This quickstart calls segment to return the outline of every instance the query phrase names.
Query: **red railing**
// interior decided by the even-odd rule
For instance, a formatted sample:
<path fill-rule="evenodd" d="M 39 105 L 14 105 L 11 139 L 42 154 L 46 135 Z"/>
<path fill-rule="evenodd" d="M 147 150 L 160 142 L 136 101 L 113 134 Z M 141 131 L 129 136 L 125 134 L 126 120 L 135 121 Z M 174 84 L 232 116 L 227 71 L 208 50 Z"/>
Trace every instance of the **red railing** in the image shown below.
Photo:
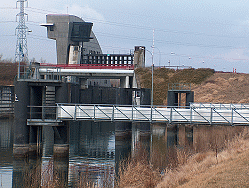
<path fill-rule="evenodd" d="M 132 70 L 134 69 L 134 65 L 130 65 L 124 64 L 123 65 L 117 64 L 71 64 L 67 65 L 57 64 L 52 64 L 40 63 L 40 66 L 48 67 L 52 67 L 66 69 L 125 69 Z"/>

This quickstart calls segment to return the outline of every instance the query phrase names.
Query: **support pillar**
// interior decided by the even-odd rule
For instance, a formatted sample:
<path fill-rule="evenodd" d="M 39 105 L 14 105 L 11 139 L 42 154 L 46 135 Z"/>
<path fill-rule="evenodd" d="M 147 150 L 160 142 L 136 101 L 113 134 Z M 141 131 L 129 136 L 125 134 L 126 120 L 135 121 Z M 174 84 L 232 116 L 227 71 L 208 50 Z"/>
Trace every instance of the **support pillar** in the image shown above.
<path fill-rule="evenodd" d="M 140 131 L 140 136 L 141 140 L 143 138 L 150 138 L 151 130 L 151 128 L 150 123 L 142 122 L 144 123 L 138 123 L 138 127 Z"/>
<path fill-rule="evenodd" d="M 181 146 L 185 146 L 186 144 L 186 129 L 185 125 L 179 125 L 178 128 L 178 144 Z"/>
<path fill-rule="evenodd" d="M 42 126 L 30 126 L 30 132 L 29 149 L 29 156 L 42 156 Z"/>
<path fill-rule="evenodd" d="M 129 81 L 130 81 L 129 76 L 124 76 L 126 77 L 122 77 L 120 80 L 120 87 L 123 88 L 129 88 L 129 84 L 130 86 Z"/>
<path fill-rule="evenodd" d="M 45 88 L 40 86 L 32 86 L 34 87 L 30 87 L 30 104 L 31 106 L 35 106 L 37 107 L 31 108 L 30 113 L 31 119 L 42 119 L 43 117 L 43 115 L 42 108 L 39 108 L 36 106 L 43 106 L 43 95 Z M 29 137 L 29 155 L 37 156 L 41 155 L 42 147 L 41 149 L 42 135 L 42 127 L 40 126 L 29 126 L 30 131 L 29 132 L 30 136 Z"/>
<path fill-rule="evenodd" d="M 61 158 L 65 158 L 69 156 L 69 152 L 68 135 L 68 126 L 55 126 L 53 127 L 54 133 L 54 150 L 53 148 L 54 157 Z"/>
<path fill-rule="evenodd" d="M 179 101 L 178 96 L 179 94 L 178 93 L 174 93 L 174 106 L 179 106 L 179 102 L 178 99 Z"/>
<path fill-rule="evenodd" d="M 190 106 L 190 102 L 194 102 L 194 91 L 189 91 L 191 92 L 186 93 L 186 105 L 184 106 Z"/>
<path fill-rule="evenodd" d="M 24 157 L 28 156 L 29 148 L 29 128 L 26 123 L 26 122 L 28 115 L 28 107 L 30 103 L 29 98 L 30 100 L 30 89 L 28 85 L 28 82 L 22 81 L 16 81 L 15 84 L 15 93 L 14 112 L 15 116 L 14 123 L 14 138 L 13 153 L 14 157 Z"/>
<path fill-rule="evenodd" d="M 196 152 L 198 151 L 199 147 L 198 146 L 198 142 L 201 135 L 201 132 L 199 127 L 194 126 L 193 129 L 193 147 Z"/>
<path fill-rule="evenodd" d="M 69 155 L 69 141 L 68 143 L 69 137 L 69 133 L 68 124 L 65 126 L 55 126 L 53 127 L 54 133 L 54 147 L 53 152 L 55 159 L 56 157 L 61 158 L 67 158 Z M 62 83 L 60 87 L 56 87 L 56 97 L 55 99 L 56 103 L 66 103 L 70 102 L 69 88 L 69 84 L 67 83 Z"/>
<path fill-rule="evenodd" d="M 131 122 L 115 122 L 115 138 L 119 140 L 119 139 L 123 139 L 131 136 L 131 132 L 132 124 Z"/>
<path fill-rule="evenodd" d="M 88 80 L 83 78 L 81 78 L 80 81 L 80 88 L 83 89 L 87 89 L 88 87 Z"/>

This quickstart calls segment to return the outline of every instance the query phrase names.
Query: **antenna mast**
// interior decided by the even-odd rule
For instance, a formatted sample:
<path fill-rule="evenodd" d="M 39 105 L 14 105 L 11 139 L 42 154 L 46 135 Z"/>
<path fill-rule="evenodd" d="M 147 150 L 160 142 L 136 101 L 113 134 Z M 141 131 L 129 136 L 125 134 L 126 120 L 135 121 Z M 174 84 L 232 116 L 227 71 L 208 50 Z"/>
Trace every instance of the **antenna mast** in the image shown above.
<path fill-rule="evenodd" d="M 28 61 L 28 57 L 27 40 L 27 36 L 28 28 L 25 24 L 25 16 L 27 16 L 27 15 L 24 11 L 24 5 L 27 0 L 17 0 L 17 3 L 20 3 L 20 12 L 15 16 L 19 17 L 19 23 L 17 27 L 16 26 L 17 40 L 16 47 L 15 58 L 15 62 L 26 62 Z"/>

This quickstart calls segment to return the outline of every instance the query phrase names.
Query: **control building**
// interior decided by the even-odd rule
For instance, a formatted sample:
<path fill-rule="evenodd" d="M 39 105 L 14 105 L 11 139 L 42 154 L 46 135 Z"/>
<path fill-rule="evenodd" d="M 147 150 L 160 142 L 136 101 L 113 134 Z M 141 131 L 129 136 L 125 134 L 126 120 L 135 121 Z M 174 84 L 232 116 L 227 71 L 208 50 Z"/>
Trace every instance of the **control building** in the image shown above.
<path fill-rule="evenodd" d="M 47 34 L 48 38 L 56 40 L 57 64 L 83 64 L 83 59 L 84 55 L 89 54 L 102 54 L 102 51 L 97 39 L 92 30 L 93 23 L 85 22 L 80 18 L 72 15 L 58 14 L 48 14 L 46 18 L 47 23 L 39 25 L 47 27 Z"/>

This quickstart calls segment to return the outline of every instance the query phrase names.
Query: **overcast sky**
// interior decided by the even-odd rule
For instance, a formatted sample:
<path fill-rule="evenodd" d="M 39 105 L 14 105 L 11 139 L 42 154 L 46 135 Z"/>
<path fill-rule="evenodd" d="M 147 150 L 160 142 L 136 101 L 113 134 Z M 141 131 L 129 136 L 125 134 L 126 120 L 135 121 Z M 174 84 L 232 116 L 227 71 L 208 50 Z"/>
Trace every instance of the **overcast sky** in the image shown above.
<path fill-rule="evenodd" d="M 39 26 L 39 23 L 46 23 L 46 14 L 70 14 L 78 16 L 89 22 L 93 22 L 93 30 L 96 35 L 104 53 L 128 53 L 137 45 L 145 46 L 147 50 L 152 51 L 153 29 L 155 30 L 154 35 L 155 40 L 154 59 L 155 66 L 162 65 L 171 65 L 182 65 L 191 66 L 195 68 L 213 68 L 218 71 L 232 71 L 235 67 L 238 72 L 249 73 L 249 12 L 249 0 L 177 0 L 159 0 L 155 1 L 139 0 L 98 0 L 94 1 L 74 0 L 28 0 L 28 7 L 24 10 L 28 15 L 27 25 L 32 32 L 28 34 L 28 43 L 29 59 L 35 58 L 38 62 L 42 59 L 49 63 L 56 63 L 55 41 L 46 38 L 46 28 Z M 16 0 L 0 0 L 0 53 L 6 59 L 14 58 L 16 43 L 15 29 L 17 25 L 16 19 L 16 15 L 19 11 L 16 7 Z M 151 65 L 151 57 L 150 53 L 146 53 L 146 65 Z"/>

